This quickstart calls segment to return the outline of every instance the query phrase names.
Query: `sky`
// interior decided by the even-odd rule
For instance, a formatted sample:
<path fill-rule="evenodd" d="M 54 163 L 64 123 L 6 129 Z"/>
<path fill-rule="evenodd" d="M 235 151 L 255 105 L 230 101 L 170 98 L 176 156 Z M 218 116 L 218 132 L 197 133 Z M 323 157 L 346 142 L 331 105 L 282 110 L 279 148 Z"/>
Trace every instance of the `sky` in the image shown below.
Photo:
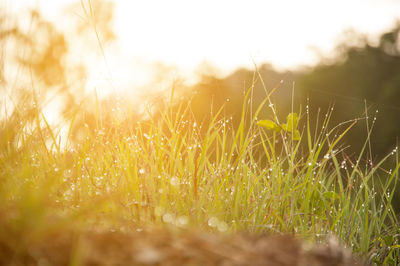
<path fill-rule="evenodd" d="M 122 88 L 129 86 L 143 86 L 153 80 L 154 70 L 153 63 L 158 62 L 168 66 L 174 66 L 173 71 L 164 73 L 172 79 L 179 77 L 195 81 L 195 74 L 200 65 L 212 65 L 220 75 L 226 75 L 235 69 L 241 67 L 254 68 L 254 62 L 258 65 L 268 61 L 278 69 L 292 69 L 317 63 L 320 54 L 329 57 L 344 31 L 350 29 L 369 35 L 372 41 L 383 31 L 393 26 L 396 18 L 400 18 L 400 0 L 337 0 L 333 1 L 313 0 L 283 0 L 277 1 L 263 0 L 204 0 L 200 1 L 184 0 L 116 0 L 115 5 L 115 18 L 112 26 L 118 38 L 113 45 L 106 46 L 104 59 L 97 46 L 96 55 L 88 63 L 90 76 L 88 85 L 94 87 L 107 87 L 105 79 L 114 81 L 113 87 Z M 7 6 L 16 11 L 29 7 L 38 7 L 46 18 L 60 24 L 68 25 L 68 19 L 65 15 L 64 6 L 81 1 L 55 0 L 2 0 L 7 2 Z M 80 5 L 76 5 L 75 14 L 83 14 Z M 82 0 L 85 5 L 89 0 Z"/>
<path fill-rule="evenodd" d="M 290 1 L 286 0 L 272 1 L 248 0 L 244 1 L 230 0 L 206 0 L 198 1 L 176 0 L 164 1 L 148 0 L 146 1 L 121 1 L 117 8 L 117 13 L 115 27 L 120 37 L 124 50 L 132 49 L 135 54 L 158 60 L 174 63 L 184 67 L 193 67 L 200 62 L 207 61 L 219 67 L 227 69 L 243 65 L 252 65 L 253 58 L 256 62 L 269 61 L 281 68 L 292 67 L 303 64 L 313 63 L 315 59 L 311 47 L 315 47 L 327 52 L 333 47 L 338 36 L 345 29 L 352 28 L 366 33 L 375 34 L 392 25 L 395 17 L 400 17 L 400 1 L 370 0 L 355 1 L 351 0 L 340 0 L 330 1 L 312 0 Z"/>

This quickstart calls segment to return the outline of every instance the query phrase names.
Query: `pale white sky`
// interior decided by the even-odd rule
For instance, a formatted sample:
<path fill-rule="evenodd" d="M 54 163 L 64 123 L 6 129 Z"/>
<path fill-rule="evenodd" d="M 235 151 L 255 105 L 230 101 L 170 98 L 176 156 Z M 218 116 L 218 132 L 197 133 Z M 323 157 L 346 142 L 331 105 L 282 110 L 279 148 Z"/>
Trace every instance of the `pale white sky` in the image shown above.
<path fill-rule="evenodd" d="M 383 30 L 390 28 L 394 24 L 395 18 L 400 18 L 400 0 L 274 0 L 203 0 L 199 1 L 185 0 L 116 0 L 116 9 L 114 27 L 119 41 L 105 50 L 108 63 L 107 71 L 101 61 L 101 57 L 91 65 L 89 86 L 98 86 L 107 75 L 117 83 L 115 87 L 124 87 L 133 85 L 142 86 L 152 78 L 152 62 L 158 62 L 177 66 L 176 72 L 168 75 L 177 75 L 190 79 L 199 64 L 206 62 L 216 66 L 223 75 L 239 67 L 253 67 L 253 60 L 258 64 L 267 61 L 282 69 L 315 63 L 317 58 L 314 48 L 329 56 L 341 33 L 346 29 L 352 28 L 375 37 Z M 7 6 L 16 10 L 26 7 L 39 6 L 46 17 L 57 22 L 62 22 L 63 6 L 81 1 L 55 0 L 2 0 L 7 2 Z M 83 10 L 76 10 L 78 14 Z M 83 0 L 84 4 L 89 0 Z"/>
<path fill-rule="evenodd" d="M 375 34 L 393 24 L 395 17 L 400 17 L 400 1 L 370 0 L 337 0 L 333 1 L 313 0 L 281 0 L 277 1 L 263 0 L 205 0 L 199 1 L 177 0 L 163 1 L 148 0 L 144 1 L 119 1 L 115 25 L 120 37 L 123 50 L 130 50 L 136 55 L 146 57 L 153 60 L 161 60 L 173 63 L 186 67 L 193 67 L 204 59 L 222 68 L 230 68 L 242 65 L 252 66 L 252 56 L 257 62 L 270 61 L 279 67 L 291 67 L 299 64 L 310 63 L 315 59 L 309 47 L 314 46 L 328 52 L 334 45 L 336 38 L 344 29 L 352 27 L 360 31 Z"/>

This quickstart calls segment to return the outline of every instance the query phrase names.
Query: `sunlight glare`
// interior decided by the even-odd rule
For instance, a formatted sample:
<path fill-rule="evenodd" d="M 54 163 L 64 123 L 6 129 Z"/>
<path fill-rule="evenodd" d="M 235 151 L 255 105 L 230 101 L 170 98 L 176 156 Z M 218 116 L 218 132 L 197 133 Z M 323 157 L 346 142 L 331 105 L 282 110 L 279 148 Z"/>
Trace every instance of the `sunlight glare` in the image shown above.
<path fill-rule="evenodd" d="M 113 28 L 117 37 L 113 44 L 104 44 L 104 57 L 93 33 L 90 50 L 81 52 L 77 58 L 86 62 L 89 74 L 86 90 L 91 91 L 96 88 L 106 95 L 114 91 L 123 91 L 148 90 L 150 85 L 154 86 L 154 76 L 160 74 L 159 64 L 165 65 L 167 81 L 162 86 L 170 86 L 171 80 L 182 78 L 192 84 L 199 80 L 196 71 L 202 64 L 212 65 L 221 76 L 227 75 L 239 67 L 254 68 L 254 63 L 260 65 L 269 61 L 277 70 L 291 69 L 314 64 L 323 56 L 332 57 L 334 49 L 340 37 L 346 29 L 352 29 L 369 35 L 370 40 L 374 40 L 381 31 L 393 26 L 395 19 L 400 17 L 400 5 L 394 0 L 353 0 L 323 1 L 313 0 L 293 1 L 289 0 L 277 1 L 250 0 L 246 1 L 213 0 L 195 1 L 174 0 L 168 1 L 149 0 L 145 1 L 115 1 Z M 8 4 L 22 8 L 38 6 L 45 16 L 56 23 L 61 23 L 60 14 L 65 14 L 64 7 L 72 2 L 67 0 L 57 1 L 38 1 L 22 0 L 17 3 L 12 1 Z M 69 10 L 70 19 L 64 19 L 64 26 L 69 24 L 71 18 L 80 19 L 84 16 L 81 5 L 76 5 L 73 11 Z M 86 60 L 87 55 L 93 54 L 95 48 L 97 58 L 93 60 Z M 81 1 L 87 5 L 87 0 Z M 82 49 L 79 44 L 77 49 Z"/>

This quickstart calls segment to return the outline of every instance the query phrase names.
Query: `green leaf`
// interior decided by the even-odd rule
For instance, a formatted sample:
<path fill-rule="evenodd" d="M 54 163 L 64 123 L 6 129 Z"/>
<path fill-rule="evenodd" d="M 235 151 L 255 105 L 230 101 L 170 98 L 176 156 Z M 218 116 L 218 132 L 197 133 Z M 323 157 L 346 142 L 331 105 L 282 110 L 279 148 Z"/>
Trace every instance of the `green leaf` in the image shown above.
<path fill-rule="evenodd" d="M 299 130 L 296 129 L 294 133 L 293 134 L 293 140 L 299 141 L 301 138 L 301 136 Z"/>
<path fill-rule="evenodd" d="M 288 113 L 286 120 L 287 118 L 287 127 L 286 131 L 290 132 L 294 132 L 292 131 L 296 130 L 298 122 L 298 117 L 296 113 L 290 113 L 289 115 Z"/>
<path fill-rule="evenodd" d="M 269 130 L 273 130 L 274 131 L 279 132 L 281 131 L 281 127 L 278 126 L 274 121 L 268 120 L 261 120 L 256 123 L 258 124 L 256 125 L 261 126 Z"/>

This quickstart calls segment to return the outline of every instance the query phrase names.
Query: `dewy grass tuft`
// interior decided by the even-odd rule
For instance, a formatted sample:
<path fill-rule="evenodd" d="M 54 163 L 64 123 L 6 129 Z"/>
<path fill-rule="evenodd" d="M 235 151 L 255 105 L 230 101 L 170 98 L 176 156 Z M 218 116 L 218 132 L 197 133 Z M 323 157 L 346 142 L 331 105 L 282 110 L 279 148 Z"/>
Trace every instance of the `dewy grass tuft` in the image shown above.
<path fill-rule="evenodd" d="M 101 117 L 97 117 L 95 134 L 87 129 L 80 143 L 68 139 L 63 147 L 59 143 L 59 136 L 40 113 L 36 114 L 36 124 L 27 127 L 22 116 L 19 124 L 6 118 L 1 125 L 0 181 L 1 221 L 10 231 L 0 230 L 1 241 L 9 241 L 10 233 L 23 235 L 27 231 L 31 240 L 39 234 L 72 226 L 80 228 L 142 228 L 148 226 L 181 227 L 233 232 L 242 231 L 292 234 L 312 241 L 323 242 L 331 235 L 335 235 L 354 252 L 379 263 L 388 262 L 399 256 L 399 222 L 391 204 L 398 180 L 398 163 L 389 172 L 383 169 L 384 162 L 391 156 L 398 162 L 398 150 L 394 151 L 379 163 L 365 170 L 361 164 L 368 141 L 356 160 L 347 158 L 340 141 L 357 120 L 344 123 L 333 130 L 329 129 L 330 110 L 319 125 L 313 126 L 308 112 L 302 115 L 300 111 L 287 114 L 286 125 L 278 121 L 277 112 L 269 97 L 274 91 L 266 91 L 266 97 L 257 108 L 252 108 L 252 86 L 245 95 L 240 121 L 235 124 L 231 118 L 223 116 L 224 106 L 207 121 L 196 121 L 187 102 L 174 102 L 174 94 L 156 114 L 148 109 L 147 119 L 132 125 L 116 123 L 108 128 L 102 128 Z M 273 117 L 258 117 L 264 108 L 272 108 Z M 96 103 L 96 115 L 102 112 Z M 69 122 L 71 128 L 76 117 Z"/>

